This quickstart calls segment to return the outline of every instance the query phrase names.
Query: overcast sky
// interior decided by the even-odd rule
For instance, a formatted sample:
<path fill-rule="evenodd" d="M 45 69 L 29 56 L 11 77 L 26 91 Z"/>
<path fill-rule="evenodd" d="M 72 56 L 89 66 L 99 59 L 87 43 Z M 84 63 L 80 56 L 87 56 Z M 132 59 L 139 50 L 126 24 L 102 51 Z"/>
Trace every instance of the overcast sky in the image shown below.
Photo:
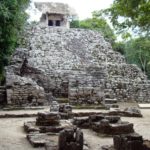
<path fill-rule="evenodd" d="M 73 7 L 76 11 L 79 17 L 79 19 L 84 19 L 91 16 L 91 12 L 95 10 L 99 10 L 102 9 L 107 8 L 112 4 L 113 0 L 32 0 L 32 2 L 55 2 L 60 2 L 69 4 L 69 6 Z M 35 10 L 33 4 L 34 3 L 32 3 L 32 7 L 29 8 L 31 9 L 27 12 L 30 12 L 31 16 L 31 20 L 38 20 L 38 19 L 40 15 L 40 13 Z"/>

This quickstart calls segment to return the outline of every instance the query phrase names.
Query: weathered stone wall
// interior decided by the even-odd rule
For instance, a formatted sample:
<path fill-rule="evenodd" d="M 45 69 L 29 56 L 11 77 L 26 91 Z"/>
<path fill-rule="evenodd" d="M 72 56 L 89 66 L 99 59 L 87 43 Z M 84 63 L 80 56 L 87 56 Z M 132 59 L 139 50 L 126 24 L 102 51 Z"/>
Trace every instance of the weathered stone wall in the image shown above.
<path fill-rule="evenodd" d="M 43 87 L 39 86 L 36 82 L 31 79 L 33 78 L 23 77 L 22 75 L 25 68 L 26 56 L 27 56 L 26 49 L 17 49 L 13 56 L 10 66 L 6 67 L 6 81 L 7 103 L 12 105 L 16 105 L 33 104 L 40 105 L 44 104 L 45 100 L 45 93 Z M 34 69 L 31 70 L 34 71 Z"/>
<path fill-rule="evenodd" d="M 149 81 L 145 81 L 145 84 L 143 80 L 143 82 L 136 82 L 132 80 L 125 81 L 120 79 L 115 78 L 115 79 L 108 81 L 105 85 L 105 97 L 108 98 L 117 98 L 118 101 L 128 101 L 135 100 L 141 102 L 149 102 L 149 95 L 150 85 Z"/>
<path fill-rule="evenodd" d="M 38 24 L 34 26 L 28 26 L 23 39 L 23 43 L 22 47 L 27 49 L 20 50 L 18 49 L 13 57 L 11 67 L 13 70 L 14 74 L 20 76 L 20 78 L 24 78 L 32 80 L 37 86 L 44 88 L 46 94 L 52 93 L 56 97 L 68 97 L 72 103 L 97 103 L 101 102 L 105 98 L 115 98 L 120 101 L 127 101 L 131 100 L 142 101 L 146 101 L 148 102 L 150 94 L 149 92 L 150 86 L 148 79 L 136 65 L 126 64 L 125 59 L 120 53 L 113 51 L 110 44 L 104 40 L 104 38 L 98 32 L 89 30 L 81 29 L 52 28 Z M 25 55 L 19 51 L 24 51 Z"/>
<path fill-rule="evenodd" d="M 90 69 L 84 72 L 73 71 L 73 74 L 69 76 L 69 97 L 70 101 L 74 104 L 80 104 L 84 103 L 89 104 L 94 104 L 100 103 L 103 101 L 104 97 L 104 83 L 105 75 L 103 70 L 101 69 L 103 68 L 95 68 L 95 70 L 92 68 L 88 68 Z M 92 69 L 91 71 L 89 70 Z"/>
<path fill-rule="evenodd" d="M 41 88 L 39 88 L 39 89 L 33 86 L 32 84 L 28 83 L 27 84 L 21 85 L 16 85 L 9 89 L 7 89 L 7 99 L 9 104 L 16 105 L 23 105 L 28 103 L 29 104 L 33 104 L 34 102 L 34 105 L 43 105 L 44 101 L 43 102 L 43 97 L 44 95 L 39 92 L 41 92 Z"/>

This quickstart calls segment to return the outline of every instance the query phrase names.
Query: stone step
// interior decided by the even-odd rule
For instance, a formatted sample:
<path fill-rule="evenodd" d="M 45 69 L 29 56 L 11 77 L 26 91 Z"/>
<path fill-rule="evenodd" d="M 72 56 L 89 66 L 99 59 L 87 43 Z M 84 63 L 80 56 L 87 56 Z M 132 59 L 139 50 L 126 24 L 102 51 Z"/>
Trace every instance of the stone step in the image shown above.
<path fill-rule="evenodd" d="M 2 89 L 6 89 L 6 87 L 4 86 L 0 86 L 0 91 Z"/>
<path fill-rule="evenodd" d="M 0 89 L 0 92 L 6 91 L 6 89 Z"/>
<path fill-rule="evenodd" d="M 112 104 L 117 103 L 117 99 L 110 99 L 106 98 L 105 100 L 104 98 L 104 104 Z"/>
<path fill-rule="evenodd" d="M 105 106 L 104 104 L 105 108 L 109 109 L 114 108 L 119 108 L 119 105 L 117 104 L 105 104 Z"/>

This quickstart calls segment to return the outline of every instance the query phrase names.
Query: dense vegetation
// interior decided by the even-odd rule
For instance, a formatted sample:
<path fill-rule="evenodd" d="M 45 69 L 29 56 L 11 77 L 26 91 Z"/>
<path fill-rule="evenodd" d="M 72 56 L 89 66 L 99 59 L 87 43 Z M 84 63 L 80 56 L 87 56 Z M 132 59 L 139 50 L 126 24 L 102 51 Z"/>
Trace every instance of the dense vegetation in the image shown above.
<path fill-rule="evenodd" d="M 145 73 L 150 77 L 150 38 L 148 37 L 140 37 L 138 38 L 129 40 L 129 41 L 124 44 L 125 45 L 124 49 L 125 55 L 127 59 L 128 62 L 131 63 L 137 64 L 143 71 Z"/>
<path fill-rule="evenodd" d="M 25 22 L 27 18 L 27 13 L 26 15 L 25 11 L 29 3 L 29 0 L 0 0 L 0 81 L 4 80 L 3 79 L 3 76 L 4 66 L 8 64 L 9 58 L 9 57 L 12 53 L 17 45 L 17 43 L 20 31 L 21 31 Z"/>

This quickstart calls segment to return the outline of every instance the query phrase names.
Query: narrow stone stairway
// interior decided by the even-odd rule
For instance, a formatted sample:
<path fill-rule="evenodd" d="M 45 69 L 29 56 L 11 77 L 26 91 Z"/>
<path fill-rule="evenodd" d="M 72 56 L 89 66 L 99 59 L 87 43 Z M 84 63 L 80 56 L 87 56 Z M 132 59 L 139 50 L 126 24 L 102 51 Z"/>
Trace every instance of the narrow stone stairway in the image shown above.
<path fill-rule="evenodd" d="M 117 103 L 117 99 L 113 98 L 105 98 L 103 102 L 103 106 L 104 105 L 106 109 L 115 108 L 119 108 L 119 105 Z"/>

